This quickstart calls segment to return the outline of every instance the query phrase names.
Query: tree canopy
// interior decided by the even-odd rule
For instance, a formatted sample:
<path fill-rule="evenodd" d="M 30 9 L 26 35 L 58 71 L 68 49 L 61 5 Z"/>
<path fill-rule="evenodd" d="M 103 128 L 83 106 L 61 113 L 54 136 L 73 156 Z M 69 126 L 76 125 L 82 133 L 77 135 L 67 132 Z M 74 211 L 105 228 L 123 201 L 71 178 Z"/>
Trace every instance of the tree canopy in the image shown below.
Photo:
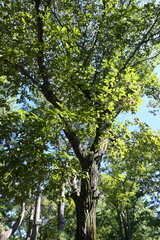
<path fill-rule="evenodd" d="M 153 154 L 155 167 L 158 159 L 156 154 L 159 150 L 159 135 L 155 135 L 141 124 L 140 133 L 128 134 L 125 125 L 117 127 L 116 118 L 121 112 L 136 112 L 143 96 L 159 98 L 160 85 L 154 70 L 159 61 L 160 25 L 160 6 L 156 1 L 120 0 L 99 1 L 87 0 L 58 1 L 46 0 L 17 1 L 8 0 L 0 2 L 0 20 L 2 27 L 0 42 L 0 52 L 1 94 L 3 101 L 1 107 L 7 107 L 11 98 L 15 98 L 21 110 L 2 114 L 1 121 L 2 132 L 1 134 L 2 154 L 1 170 L 2 174 L 2 195 L 15 198 L 21 194 L 29 198 L 31 193 L 35 195 L 35 199 L 41 198 L 40 185 L 47 195 L 47 184 L 49 189 L 61 188 L 65 185 L 65 195 L 74 201 L 77 222 L 76 227 L 76 240 L 96 240 L 96 209 L 99 196 L 99 183 L 100 167 L 103 161 L 113 163 L 118 175 L 129 174 L 129 185 L 135 182 L 138 186 L 144 183 L 144 167 L 140 160 L 145 161 L 146 172 L 156 185 L 155 170 L 151 171 L 153 163 L 150 158 Z M 117 179 L 115 189 L 122 182 Z M 142 173 L 142 182 L 137 176 Z M 131 233 L 126 240 L 131 240 Z M 111 181 L 112 175 L 107 181 Z M 38 235 L 34 235 L 35 240 Z"/>

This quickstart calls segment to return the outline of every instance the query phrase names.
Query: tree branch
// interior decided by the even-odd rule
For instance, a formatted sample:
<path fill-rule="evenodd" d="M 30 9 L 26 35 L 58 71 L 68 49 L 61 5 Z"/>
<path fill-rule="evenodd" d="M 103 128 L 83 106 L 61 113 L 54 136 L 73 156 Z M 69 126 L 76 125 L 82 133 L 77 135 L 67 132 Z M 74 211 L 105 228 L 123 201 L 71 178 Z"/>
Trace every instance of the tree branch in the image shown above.
<path fill-rule="evenodd" d="M 157 53 L 157 54 L 151 57 L 144 59 L 140 61 L 138 61 L 132 65 L 130 66 L 133 67 L 143 62 L 147 62 L 145 61 L 151 60 L 158 57 L 160 54 L 160 53 Z"/>
<path fill-rule="evenodd" d="M 2 61 L 8 65 L 12 66 L 14 69 L 20 71 L 18 72 L 22 72 L 20 73 L 26 77 L 31 80 L 31 82 L 37 86 L 38 86 L 38 82 L 33 78 L 35 77 L 32 77 L 30 73 L 28 72 L 30 71 L 28 71 L 23 67 L 19 64 L 15 63 L 13 63 L 10 61 L 6 59 L 5 59 Z"/>
<path fill-rule="evenodd" d="M 84 161 L 84 155 L 83 151 L 81 147 L 81 145 L 77 136 L 76 137 L 76 133 L 68 128 L 68 126 L 70 124 L 66 123 L 67 127 L 67 129 L 65 129 L 63 130 L 71 145 L 76 155 L 80 162 L 81 166 L 83 165 Z"/>
<path fill-rule="evenodd" d="M 41 90 L 41 91 L 44 96 L 48 101 L 49 102 L 57 109 L 62 110 L 59 104 L 60 104 L 60 101 L 50 88 L 50 85 L 48 81 L 45 81 L 41 87 L 40 86 Z"/>
<path fill-rule="evenodd" d="M 160 12 L 159 12 L 156 17 L 155 21 L 154 22 L 150 27 L 147 32 L 139 43 L 135 48 L 133 52 L 132 52 L 127 60 L 124 64 L 122 68 L 120 69 L 119 73 L 125 70 L 128 65 L 130 62 L 135 56 L 137 52 L 141 47 L 141 46 L 149 41 L 151 37 L 152 37 L 156 34 L 158 33 L 152 34 L 152 36 L 149 36 L 149 35 L 155 26 L 158 20 L 158 18 L 160 14 Z"/>

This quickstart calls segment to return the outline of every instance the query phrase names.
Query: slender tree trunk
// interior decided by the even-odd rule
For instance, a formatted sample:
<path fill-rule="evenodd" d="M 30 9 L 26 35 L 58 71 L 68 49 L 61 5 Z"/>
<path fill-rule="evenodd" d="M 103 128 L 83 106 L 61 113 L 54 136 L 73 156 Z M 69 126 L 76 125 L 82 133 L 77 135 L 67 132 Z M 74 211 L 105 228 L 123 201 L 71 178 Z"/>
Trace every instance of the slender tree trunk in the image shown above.
<path fill-rule="evenodd" d="M 61 198 L 58 204 L 58 238 L 59 240 L 64 239 L 63 236 L 65 224 L 64 215 L 65 204 L 63 199 L 65 196 L 65 190 L 63 185 L 62 187 L 61 194 Z"/>
<path fill-rule="evenodd" d="M 13 225 L 9 230 L 5 231 L 0 231 L 0 240 L 6 240 L 10 238 L 17 230 L 21 224 L 23 219 L 25 215 L 25 202 L 26 201 L 22 200 L 21 207 L 21 211 L 19 216 L 15 223 Z"/>
<path fill-rule="evenodd" d="M 37 196 L 35 210 L 34 219 L 34 223 L 32 232 L 30 240 L 31 238 L 31 240 L 35 240 L 37 239 L 37 235 L 39 230 L 40 219 L 41 203 L 42 194 L 41 185 L 40 185 L 38 190 L 38 194 Z"/>
<path fill-rule="evenodd" d="M 119 231 L 119 235 L 121 240 L 125 240 L 124 231 L 122 220 L 121 214 L 119 210 L 117 210 L 117 217 L 119 229 L 118 233 Z"/>
<path fill-rule="evenodd" d="M 128 209 L 126 208 L 124 212 L 120 212 L 118 211 L 119 222 L 120 236 L 121 240 L 130 240 L 132 239 L 131 234 L 130 222 Z"/>
<path fill-rule="evenodd" d="M 77 225 L 76 236 L 76 240 L 96 240 L 96 209 L 99 192 L 98 194 L 98 182 L 99 168 L 97 162 L 93 160 L 88 169 L 88 171 L 86 171 L 86 175 L 81 181 L 81 186 L 80 195 L 75 202 L 76 206 Z"/>
<path fill-rule="evenodd" d="M 34 215 L 35 210 L 35 206 L 31 206 L 31 208 L 29 220 L 29 224 L 27 233 L 27 237 L 26 240 L 30 240 L 31 238 L 32 233 L 33 229 Z"/>
<path fill-rule="evenodd" d="M 126 207 L 126 233 L 125 231 L 126 236 L 126 240 L 131 240 L 132 236 L 131 238 L 131 230 L 130 221 L 130 217 L 128 207 Z"/>

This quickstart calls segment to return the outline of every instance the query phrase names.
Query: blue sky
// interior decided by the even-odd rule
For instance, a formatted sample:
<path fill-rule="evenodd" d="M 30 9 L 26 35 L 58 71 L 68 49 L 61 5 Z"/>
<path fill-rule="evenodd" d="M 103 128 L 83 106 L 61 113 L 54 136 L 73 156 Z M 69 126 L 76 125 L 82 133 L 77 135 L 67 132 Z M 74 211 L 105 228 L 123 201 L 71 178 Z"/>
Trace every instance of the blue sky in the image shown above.
<path fill-rule="evenodd" d="M 118 120 L 122 121 L 126 121 L 124 120 L 128 119 L 134 122 L 134 118 L 140 118 L 138 119 L 142 122 L 146 122 L 152 129 L 156 131 L 160 129 L 160 111 L 155 117 L 153 114 L 149 112 L 151 109 L 152 108 L 147 107 L 148 103 L 150 99 L 149 100 L 146 96 L 144 99 L 143 97 L 143 101 L 138 112 L 135 114 L 127 113 L 121 114 L 118 118 Z M 158 74 L 160 80 L 160 64 L 156 69 L 157 74 Z"/>

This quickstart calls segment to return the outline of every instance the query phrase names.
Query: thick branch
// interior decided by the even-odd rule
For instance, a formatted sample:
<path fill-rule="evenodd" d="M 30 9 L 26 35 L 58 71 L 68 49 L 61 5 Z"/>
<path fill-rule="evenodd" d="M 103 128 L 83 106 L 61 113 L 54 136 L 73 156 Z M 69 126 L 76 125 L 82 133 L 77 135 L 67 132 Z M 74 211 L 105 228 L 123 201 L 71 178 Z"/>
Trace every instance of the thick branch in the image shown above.
<path fill-rule="evenodd" d="M 37 55 L 38 64 L 39 68 L 39 71 L 41 75 L 43 80 L 43 84 L 41 87 L 41 91 L 47 100 L 56 108 L 62 111 L 62 110 L 59 104 L 57 104 L 61 102 L 53 92 L 50 87 L 49 78 L 48 76 L 46 67 L 44 63 L 43 54 L 43 20 L 40 14 L 39 5 L 40 3 L 41 2 L 36 0 L 35 3 L 36 3 L 35 8 L 36 6 L 37 19 L 38 37 L 38 41 L 40 45 L 40 47 L 39 51 Z M 79 141 L 75 133 L 71 130 L 70 129 L 68 122 L 62 117 L 60 115 L 60 117 L 63 121 L 65 124 L 66 128 L 64 131 L 65 134 L 69 140 L 75 152 L 75 153 L 80 161 L 81 162 L 83 158 L 82 155 Z"/>
<path fill-rule="evenodd" d="M 91 94 L 89 89 L 83 89 L 83 86 L 81 84 L 77 84 L 78 87 L 84 95 L 86 99 L 92 100 L 91 99 Z"/>
<path fill-rule="evenodd" d="M 40 0 L 35 0 L 35 8 L 37 16 L 37 34 L 39 46 L 39 50 L 37 54 L 37 59 L 39 70 L 40 73 L 43 80 L 43 84 L 41 86 L 41 91 L 42 93 L 49 102 L 56 108 L 60 110 L 61 110 L 60 105 L 57 103 L 60 103 L 60 101 L 57 97 L 53 92 L 50 87 L 49 79 L 46 67 L 44 63 L 44 58 L 43 47 L 44 43 L 43 36 L 43 21 L 42 16 L 39 15 L 41 14 L 45 14 L 41 12 L 39 8 L 40 4 Z M 48 7 L 52 1 L 49 0 L 47 4 Z"/>
<path fill-rule="evenodd" d="M 63 121 L 65 126 L 66 126 L 66 130 L 64 130 L 64 132 L 68 139 L 75 152 L 75 153 L 80 161 L 83 161 L 83 155 L 79 140 L 74 131 L 71 130 L 71 126 L 69 126 L 69 124 L 64 118 L 60 116 L 61 120 Z M 50 85 L 47 79 L 41 87 L 40 85 L 40 89 L 45 98 L 57 109 L 63 111 L 63 109 L 61 109 L 60 104 L 59 106 L 60 101 L 50 88 Z M 28 71 L 24 69 L 21 65 L 12 63 L 10 61 L 6 60 L 4 60 L 4 62 L 10 65 L 19 71 L 26 77 L 31 80 L 31 82 L 37 86 L 38 85 L 36 80 L 30 75 Z"/>
<path fill-rule="evenodd" d="M 75 132 L 71 130 L 67 129 L 68 130 L 64 129 L 64 132 L 70 143 L 76 155 L 79 160 L 81 165 L 83 165 L 84 159 L 84 155 L 82 150 L 81 145 L 79 141 L 78 137 L 77 137 Z"/>
<path fill-rule="evenodd" d="M 46 67 L 44 63 L 43 48 L 44 43 L 43 38 L 43 20 L 41 14 L 44 15 L 44 12 L 41 12 L 39 9 L 40 4 L 40 0 L 35 0 L 35 8 L 37 16 L 37 38 L 38 42 L 39 50 L 37 54 L 37 60 L 39 68 L 39 71 L 41 75 L 44 82 L 44 83 L 49 80 L 48 79 Z"/>
<path fill-rule="evenodd" d="M 61 102 L 60 101 L 50 88 L 49 83 L 50 82 L 45 82 L 41 87 L 41 91 L 44 96 L 48 101 L 49 102 L 57 109 L 61 110 L 61 108 L 59 104 L 57 104 Z"/>
<path fill-rule="evenodd" d="M 19 64 L 13 63 L 7 60 L 4 60 L 4 64 L 5 63 L 11 66 L 15 69 L 17 70 L 28 79 L 30 79 L 33 84 L 38 87 L 39 87 L 42 93 L 47 100 L 56 108 L 60 110 L 61 110 L 60 105 L 57 103 L 60 103 L 60 101 L 53 92 L 50 88 L 50 85 L 48 79 L 46 79 L 46 81 L 42 84 L 44 85 L 39 85 L 37 80 L 30 74 L 28 70 L 24 69 L 24 67 L 23 67 Z"/>

